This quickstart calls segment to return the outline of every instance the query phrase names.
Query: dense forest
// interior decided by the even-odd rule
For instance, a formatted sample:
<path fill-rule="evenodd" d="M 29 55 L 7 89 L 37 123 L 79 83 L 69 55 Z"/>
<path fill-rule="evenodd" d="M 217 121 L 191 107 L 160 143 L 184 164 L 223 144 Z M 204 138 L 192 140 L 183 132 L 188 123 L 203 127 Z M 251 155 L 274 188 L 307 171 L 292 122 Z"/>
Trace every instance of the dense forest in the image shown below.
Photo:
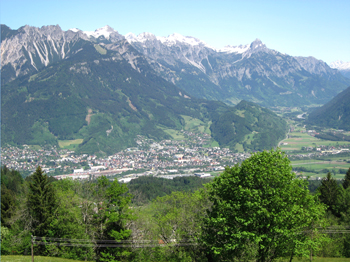
<path fill-rule="evenodd" d="M 234 107 L 229 109 L 217 118 L 213 120 L 213 123 L 210 128 L 212 133 L 212 137 L 223 147 L 230 147 L 231 150 L 235 151 L 243 148 L 246 151 L 260 151 L 269 148 L 275 147 L 281 139 L 285 137 L 287 129 L 287 124 L 285 120 L 279 117 L 274 113 L 268 109 L 261 107 L 254 103 L 242 100 L 239 104 Z"/>
<path fill-rule="evenodd" d="M 227 167 L 223 173 L 214 179 L 202 179 L 195 177 L 183 177 L 172 180 L 149 177 L 144 177 L 132 180 L 130 184 L 120 184 L 117 180 L 111 181 L 104 177 L 91 181 L 57 180 L 44 174 L 40 167 L 30 176 L 23 179 L 20 173 L 5 167 L 1 167 L 1 255 L 17 254 L 29 255 L 31 251 L 31 235 L 36 237 L 34 248 L 35 255 L 40 255 L 92 261 L 272 261 L 282 258 L 309 257 L 311 252 L 312 256 L 329 257 L 350 257 L 350 234 L 346 233 L 350 226 L 350 167 L 343 180 L 339 185 L 330 172 L 310 193 L 307 181 L 295 178 L 288 158 L 277 149 L 254 154 L 238 166 Z"/>

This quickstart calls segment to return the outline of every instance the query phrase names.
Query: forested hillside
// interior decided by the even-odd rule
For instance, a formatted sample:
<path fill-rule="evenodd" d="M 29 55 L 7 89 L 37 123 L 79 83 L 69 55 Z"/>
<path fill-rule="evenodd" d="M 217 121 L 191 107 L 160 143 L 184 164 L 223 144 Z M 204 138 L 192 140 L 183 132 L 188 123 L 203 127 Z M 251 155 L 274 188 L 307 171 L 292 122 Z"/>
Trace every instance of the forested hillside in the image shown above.
<path fill-rule="evenodd" d="M 246 150 L 247 151 L 258 151 L 266 149 L 270 149 L 276 146 L 280 140 L 284 138 L 287 131 L 287 125 L 284 119 L 278 116 L 270 110 L 261 107 L 253 103 L 242 100 L 239 104 L 234 107 L 229 109 L 218 118 L 215 119 L 211 127 L 212 135 L 215 140 L 219 142 L 220 146 L 229 146 L 231 150 L 240 151 Z"/>
<path fill-rule="evenodd" d="M 308 115 L 308 123 L 322 127 L 329 127 L 333 128 L 338 129 L 350 130 L 350 103 L 349 105 L 350 97 L 350 87 L 349 87 L 343 91 L 336 96 L 330 101 L 321 107 L 316 109 Z"/>
<path fill-rule="evenodd" d="M 187 96 L 185 92 L 154 74 L 149 65 L 144 59 L 136 57 L 133 62 L 137 67 L 136 69 L 116 51 L 107 51 L 102 47 L 80 39 L 81 50 L 72 57 L 53 64 L 43 69 L 34 75 L 19 78 L 2 87 L 2 144 L 57 144 L 58 140 L 84 139 L 77 149 L 77 153 L 93 153 L 112 154 L 130 146 L 135 146 L 135 135 L 144 135 L 151 138 L 160 139 L 171 138 L 161 128 L 180 129 L 184 127 L 185 122 L 181 115 L 189 116 L 208 122 L 215 116 L 228 108 L 224 103 L 194 99 Z M 124 42 L 120 48 L 133 49 L 128 43 Z"/>
<path fill-rule="evenodd" d="M 96 153 L 110 155 L 128 147 L 135 146 L 135 139 L 138 134 L 158 140 L 172 138 L 163 129 L 182 130 L 186 124 L 183 116 L 188 116 L 206 123 L 212 122 L 212 136 L 222 146 L 236 147 L 240 150 L 260 150 L 274 148 L 286 132 L 285 123 L 269 111 L 254 104 L 243 101 L 233 109 L 221 102 L 202 100 L 191 97 L 179 88 L 156 75 L 146 60 L 126 41 L 121 41 L 114 45 L 115 51 L 107 50 L 102 46 L 81 39 L 74 44 L 81 48 L 72 56 L 43 68 L 35 75 L 19 77 L 2 87 L 2 144 L 57 145 L 59 140 L 68 140 L 83 139 L 82 143 L 77 146 L 76 153 Z M 134 55 L 132 60 L 119 53 L 126 50 Z M 235 126 L 230 125 L 235 121 Z"/>

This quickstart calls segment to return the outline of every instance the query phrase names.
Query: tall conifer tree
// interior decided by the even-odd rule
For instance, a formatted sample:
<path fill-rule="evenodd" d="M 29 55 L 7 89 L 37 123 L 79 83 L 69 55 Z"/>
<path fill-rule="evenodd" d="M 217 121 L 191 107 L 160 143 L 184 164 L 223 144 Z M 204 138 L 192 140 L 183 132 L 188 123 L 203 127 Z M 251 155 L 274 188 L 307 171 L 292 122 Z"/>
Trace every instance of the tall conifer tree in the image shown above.
<path fill-rule="evenodd" d="M 27 196 L 28 209 L 32 219 L 33 234 L 37 236 L 46 236 L 50 228 L 49 227 L 52 220 L 57 207 L 57 201 L 54 189 L 49 182 L 48 177 L 42 170 L 40 165 L 32 175 L 29 185 L 29 192 Z"/>
<path fill-rule="evenodd" d="M 347 172 L 343 181 L 343 188 L 346 189 L 350 186 L 350 167 Z"/>
<path fill-rule="evenodd" d="M 328 206 L 328 210 L 332 212 L 333 215 L 338 216 L 340 215 L 339 212 L 338 208 L 340 189 L 336 181 L 332 176 L 330 172 L 329 171 L 327 175 L 324 179 L 323 177 L 320 187 L 318 189 L 320 193 L 320 201 Z"/>

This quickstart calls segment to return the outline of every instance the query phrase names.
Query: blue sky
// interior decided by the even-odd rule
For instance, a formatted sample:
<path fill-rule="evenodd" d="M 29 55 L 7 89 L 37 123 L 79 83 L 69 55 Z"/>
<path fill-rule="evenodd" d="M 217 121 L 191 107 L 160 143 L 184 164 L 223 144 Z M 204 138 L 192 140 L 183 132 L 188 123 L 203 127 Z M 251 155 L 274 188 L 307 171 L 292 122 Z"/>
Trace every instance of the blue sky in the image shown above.
<path fill-rule="evenodd" d="M 248 44 L 258 38 L 270 48 L 294 56 L 313 56 L 328 63 L 338 60 L 350 61 L 350 0 L 344 0 L 274 0 L 219 1 L 191 0 L 184 1 L 150 0 L 139 1 L 135 0 L 102 0 L 96 1 L 82 0 L 0 0 L 0 21 L 13 29 L 17 29 L 26 24 L 38 27 L 45 25 L 60 25 L 63 30 L 78 28 L 85 31 L 93 31 L 98 28 L 108 25 L 124 35 L 130 32 L 137 34 L 144 32 L 150 32 L 158 36 L 167 36 L 175 32 L 187 36 L 193 36 L 202 40 L 213 47 L 220 48 L 226 45 Z"/>

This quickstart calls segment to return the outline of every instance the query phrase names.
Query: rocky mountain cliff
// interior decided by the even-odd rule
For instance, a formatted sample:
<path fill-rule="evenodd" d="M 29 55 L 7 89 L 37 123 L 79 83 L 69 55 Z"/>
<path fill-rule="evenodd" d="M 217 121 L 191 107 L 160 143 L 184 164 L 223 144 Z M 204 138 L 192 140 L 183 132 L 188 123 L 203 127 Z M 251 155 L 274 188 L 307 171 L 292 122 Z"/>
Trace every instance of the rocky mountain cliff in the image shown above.
<path fill-rule="evenodd" d="M 341 75 L 337 70 L 332 69 L 325 63 L 312 57 L 293 57 L 267 48 L 258 38 L 249 45 L 227 46 L 221 49 L 215 49 L 198 39 L 175 34 L 165 37 L 158 37 L 150 33 L 143 33 L 137 36 L 128 33 L 125 37 L 107 26 L 92 32 L 84 32 L 78 29 L 64 31 L 58 26 L 46 26 L 39 28 L 25 26 L 13 31 L 3 24 L 1 28 L 2 84 L 9 82 L 20 76 L 36 73 L 42 68 L 57 61 L 66 59 L 81 51 L 81 41 L 88 41 L 94 44 L 98 44 L 107 50 L 117 50 L 133 67 L 137 69 L 137 57 L 143 56 L 158 75 L 181 88 L 194 97 L 224 101 L 229 104 L 236 104 L 242 99 L 255 102 L 265 106 L 290 106 L 314 104 L 323 104 L 350 85 L 350 80 Z M 126 40 L 139 52 L 136 53 L 121 49 L 119 42 Z"/>

